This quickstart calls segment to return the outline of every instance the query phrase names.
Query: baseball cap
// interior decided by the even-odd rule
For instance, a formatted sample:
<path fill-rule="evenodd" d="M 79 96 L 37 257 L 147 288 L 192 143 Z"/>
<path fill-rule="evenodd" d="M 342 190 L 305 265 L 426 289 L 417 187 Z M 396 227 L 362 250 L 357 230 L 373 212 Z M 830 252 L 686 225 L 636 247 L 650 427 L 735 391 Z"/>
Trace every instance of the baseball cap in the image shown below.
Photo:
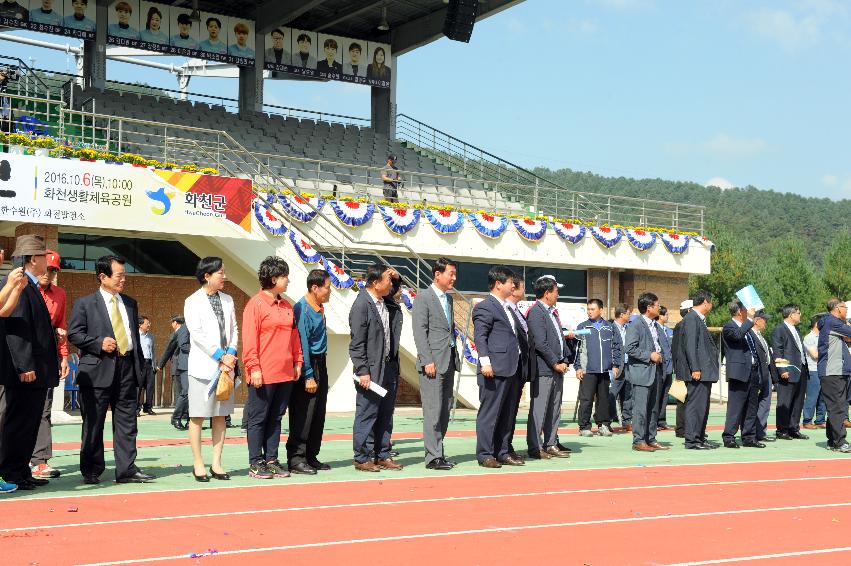
<path fill-rule="evenodd" d="M 52 268 L 57 270 L 61 270 L 60 264 L 61 262 L 61 257 L 56 251 L 48 249 L 46 252 L 47 265 L 48 269 Z"/>
<path fill-rule="evenodd" d="M 693 307 L 693 300 L 689 299 L 685 300 L 680 303 L 680 310 L 685 310 L 692 309 Z"/>
<path fill-rule="evenodd" d="M 548 274 L 546 274 L 541 276 L 536 279 L 535 283 L 546 279 L 550 280 L 555 281 L 558 288 L 563 288 L 563 284 L 557 282 L 555 276 Z"/>
<path fill-rule="evenodd" d="M 762 319 L 766 321 L 770 321 L 770 314 L 765 311 L 766 310 L 760 310 L 755 312 L 754 317 Z"/>

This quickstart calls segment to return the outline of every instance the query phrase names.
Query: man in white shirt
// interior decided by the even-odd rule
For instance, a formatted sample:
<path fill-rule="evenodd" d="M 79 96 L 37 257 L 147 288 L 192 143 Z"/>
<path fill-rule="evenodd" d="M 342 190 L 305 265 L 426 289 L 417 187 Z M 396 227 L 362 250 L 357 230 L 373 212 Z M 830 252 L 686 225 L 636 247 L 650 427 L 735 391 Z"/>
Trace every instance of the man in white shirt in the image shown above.
<path fill-rule="evenodd" d="M 155 477 L 142 472 L 135 464 L 136 455 L 138 389 L 141 382 L 143 359 L 138 326 L 130 323 L 138 321 L 138 308 L 135 300 L 122 293 L 126 280 L 125 261 L 115 256 L 105 256 L 98 259 L 95 265 L 95 272 L 100 282 L 99 290 L 74 302 L 68 329 L 68 341 L 80 350 L 79 371 L 77 381 L 80 391 L 83 425 L 80 466 L 85 484 L 97 484 L 105 468 L 103 430 L 107 410 L 111 407 L 113 414 L 113 448 L 115 460 L 115 475 L 117 483 L 138 483 L 151 481 Z"/>
<path fill-rule="evenodd" d="M 153 408 L 155 397 L 154 348 L 154 337 L 150 331 L 151 327 L 151 320 L 145 315 L 139 317 L 139 328 L 140 344 L 144 361 L 142 369 L 142 383 L 140 384 L 139 399 L 137 411 L 137 416 L 141 416 L 142 411 L 148 415 L 155 415 Z"/>

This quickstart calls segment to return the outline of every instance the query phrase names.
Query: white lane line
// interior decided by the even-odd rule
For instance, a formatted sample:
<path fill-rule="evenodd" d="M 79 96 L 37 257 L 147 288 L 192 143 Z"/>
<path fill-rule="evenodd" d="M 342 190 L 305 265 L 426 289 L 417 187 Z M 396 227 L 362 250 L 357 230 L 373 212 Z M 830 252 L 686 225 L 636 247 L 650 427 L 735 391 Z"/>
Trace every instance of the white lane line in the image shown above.
<path fill-rule="evenodd" d="M 696 483 L 615 487 L 578 490 L 562 490 L 450 497 L 416 499 L 392 501 L 372 501 L 356 503 L 246 510 L 225 512 L 180 515 L 60 524 L 6 528 L 0 529 L 0 533 L 10 533 L 15 532 L 113 525 L 158 522 L 165 521 L 228 517 L 246 515 L 332 510 L 418 504 L 489 500 L 513 498 L 584 494 L 683 488 L 726 486 L 833 480 L 849 480 L 851 476 L 828 476 L 824 477 L 769 479 L 708 482 Z"/>
<path fill-rule="evenodd" d="M 296 482 L 290 483 L 261 483 L 249 485 L 216 486 L 216 492 L 227 489 L 284 488 L 295 489 L 308 486 L 322 486 L 332 484 L 353 484 L 365 482 L 389 482 L 429 480 L 450 480 L 458 478 L 487 477 L 496 477 L 510 475 L 545 473 L 556 474 L 573 474 L 606 470 L 632 470 L 636 471 L 665 468 L 741 465 L 778 464 L 809 462 L 815 464 L 820 462 L 851 461 L 851 457 L 812 458 L 721 462 L 677 463 L 654 464 L 649 462 L 638 467 L 633 463 L 620 466 L 605 466 L 567 469 L 504 469 L 494 472 L 467 473 L 448 475 L 391 476 L 380 474 L 370 478 Z M 209 487 L 186 487 L 159 490 L 124 492 L 97 493 L 99 487 L 91 492 L 69 495 L 23 498 L 8 498 L 0 499 L 0 510 L 4 504 L 37 503 L 43 501 L 62 499 L 75 500 L 79 498 L 117 496 L 126 497 L 168 493 L 180 493 L 202 491 L 208 491 Z M 155 487 L 157 483 L 136 484 L 148 487 Z M 187 469 L 187 479 L 191 470 Z"/>
<path fill-rule="evenodd" d="M 386 542 L 479 534 L 515 532 L 544 529 L 651 521 L 709 517 L 713 516 L 736 515 L 830 508 L 851 507 L 851 503 L 835 503 L 833 504 L 809 505 L 710 512 L 611 519 L 502 527 L 414 534 L 383 537 L 353 539 L 258 548 L 218 551 L 215 555 L 220 556 L 326 547 L 381 542 Z M 85 564 L 84 566 L 111 566 L 187 559 L 187 554 Z"/>
<path fill-rule="evenodd" d="M 669 564 L 664 566 L 698 566 L 750 561 L 765 560 L 790 557 L 806 556 L 847 552 L 851 552 L 851 547 L 840 547 L 836 548 L 819 549 L 772 554 L 747 556 L 740 557 L 698 561 Z"/>

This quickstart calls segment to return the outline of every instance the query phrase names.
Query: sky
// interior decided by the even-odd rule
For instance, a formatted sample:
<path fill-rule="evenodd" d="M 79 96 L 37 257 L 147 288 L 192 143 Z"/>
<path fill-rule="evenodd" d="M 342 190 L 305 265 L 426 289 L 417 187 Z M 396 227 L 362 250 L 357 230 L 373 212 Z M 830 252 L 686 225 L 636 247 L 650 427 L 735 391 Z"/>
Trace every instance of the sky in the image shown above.
<path fill-rule="evenodd" d="M 470 44 L 441 39 L 396 59 L 397 110 L 520 165 L 589 171 L 603 175 L 691 181 L 725 187 L 746 185 L 815 197 L 851 198 L 851 113 L 848 106 L 851 99 L 851 2 L 837 0 L 528 0 L 476 24 Z M 267 103 L 368 118 L 370 95 L 368 87 L 333 82 L 267 81 L 264 96 Z M 5 54 L 34 59 L 34 66 L 59 71 L 74 69 L 65 53 L 2 42 Z M 167 73 L 109 61 L 108 78 L 176 88 L 176 80 Z M 189 90 L 236 97 L 236 79 L 194 78 Z M 65 44 L 66 38 L 14 32 Z"/>

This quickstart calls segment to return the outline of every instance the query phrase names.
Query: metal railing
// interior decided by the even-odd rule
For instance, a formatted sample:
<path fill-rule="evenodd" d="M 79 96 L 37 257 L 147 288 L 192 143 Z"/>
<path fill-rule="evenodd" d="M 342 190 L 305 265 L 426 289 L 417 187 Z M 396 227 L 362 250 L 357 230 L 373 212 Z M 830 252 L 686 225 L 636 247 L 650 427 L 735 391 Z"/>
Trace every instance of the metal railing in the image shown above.
<path fill-rule="evenodd" d="M 87 110 L 71 110 L 64 102 L 9 94 L 16 111 L 15 122 L 23 115 L 30 115 L 47 122 L 51 135 L 74 144 L 87 144 L 118 153 L 135 153 L 164 162 L 189 163 L 216 168 L 227 174 L 238 172 L 252 177 L 259 188 L 285 188 L 341 197 L 364 198 L 374 201 L 383 199 L 382 168 L 360 164 L 275 153 L 248 151 L 226 131 L 107 114 L 96 98 L 86 104 Z M 677 231 L 704 233 L 704 208 L 700 206 L 637 198 L 590 193 L 530 185 L 508 180 L 433 174 L 416 171 L 399 171 L 404 185 L 399 190 L 399 199 L 404 202 L 440 206 L 450 205 L 463 209 L 510 215 L 537 215 L 587 221 L 598 225 L 609 224 L 663 228 Z"/>

